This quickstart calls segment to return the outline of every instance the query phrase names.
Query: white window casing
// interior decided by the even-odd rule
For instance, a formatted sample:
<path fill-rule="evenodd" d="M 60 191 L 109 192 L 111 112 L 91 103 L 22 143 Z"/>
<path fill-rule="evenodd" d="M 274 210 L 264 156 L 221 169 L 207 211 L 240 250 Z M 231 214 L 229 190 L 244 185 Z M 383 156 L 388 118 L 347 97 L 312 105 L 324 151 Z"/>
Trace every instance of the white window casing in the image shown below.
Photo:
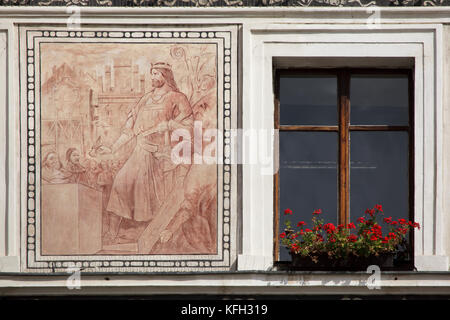
<path fill-rule="evenodd" d="M 254 24 L 245 26 L 243 33 L 243 81 L 244 85 L 243 98 L 243 128 L 257 132 L 261 130 L 274 130 L 274 119 L 273 70 L 277 63 L 286 66 L 298 67 L 298 64 L 308 65 L 308 61 L 315 61 L 314 67 L 328 67 L 320 64 L 320 58 L 333 62 L 334 67 L 358 66 L 354 61 L 360 61 L 362 67 L 383 67 L 383 58 L 414 59 L 414 151 L 414 220 L 420 223 L 421 229 L 415 231 L 414 247 L 415 251 L 415 265 L 418 270 L 436 271 L 448 270 L 448 258 L 445 254 L 444 241 L 445 226 L 442 205 L 444 196 L 442 185 L 442 139 L 443 133 L 442 110 L 442 67 L 443 63 L 442 32 L 442 25 L 382 25 L 372 29 L 365 25 L 348 25 L 342 26 L 328 25 Z M 242 254 L 238 260 L 239 269 L 267 270 L 273 267 L 273 176 L 267 172 L 267 163 L 243 165 L 243 197 Z M 251 153 L 258 152 L 255 144 L 243 139 L 243 150 Z M 277 158 L 272 149 L 271 159 Z M 275 162 L 270 165 L 275 168 Z"/>

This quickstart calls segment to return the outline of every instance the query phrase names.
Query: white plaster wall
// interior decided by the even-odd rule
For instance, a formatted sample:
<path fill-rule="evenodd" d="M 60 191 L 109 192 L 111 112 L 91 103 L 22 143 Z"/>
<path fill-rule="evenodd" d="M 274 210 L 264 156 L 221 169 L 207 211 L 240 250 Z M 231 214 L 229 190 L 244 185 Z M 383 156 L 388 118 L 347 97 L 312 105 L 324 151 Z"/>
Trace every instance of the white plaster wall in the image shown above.
<path fill-rule="evenodd" d="M 11 19 L 0 19 L 0 273 L 5 272 L 17 272 L 19 269 L 19 254 L 18 250 L 19 229 L 17 216 L 18 208 L 18 201 L 20 194 L 18 187 L 19 183 L 19 175 L 18 166 L 20 157 L 19 148 L 17 143 L 18 123 L 19 116 L 15 108 L 18 95 L 15 84 L 16 77 L 12 71 L 18 66 L 14 55 L 17 51 L 17 47 L 13 45 L 15 37 L 13 30 L 13 23 Z"/>

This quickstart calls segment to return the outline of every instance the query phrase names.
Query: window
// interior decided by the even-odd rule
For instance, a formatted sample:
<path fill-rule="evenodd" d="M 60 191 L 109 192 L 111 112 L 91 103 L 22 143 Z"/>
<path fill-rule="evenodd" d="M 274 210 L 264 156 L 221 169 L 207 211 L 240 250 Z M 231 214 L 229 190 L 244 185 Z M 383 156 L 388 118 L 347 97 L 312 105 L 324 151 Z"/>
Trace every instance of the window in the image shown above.
<path fill-rule="evenodd" d="M 382 204 L 387 217 L 413 219 L 413 123 L 412 74 L 411 70 L 353 69 L 321 69 L 277 70 L 276 78 L 275 128 L 279 130 L 279 147 L 278 152 L 280 168 L 274 177 L 275 189 L 275 227 L 277 240 L 275 244 L 275 261 L 289 261 L 289 253 L 279 244 L 278 235 L 284 228 L 285 217 L 283 212 L 288 207 L 295 213 L 288 219 L 296 221 L 310 221 L 312 212 L 316 209 L 322 209 L 324 221 L 340 224 L 355 222 L 358 217 L 362 216 L 367 208 Z M 412 253 L 413 236 L 411 232 L 408 252 Z M 410 258 L 407 265 L 413 264 Z"/>

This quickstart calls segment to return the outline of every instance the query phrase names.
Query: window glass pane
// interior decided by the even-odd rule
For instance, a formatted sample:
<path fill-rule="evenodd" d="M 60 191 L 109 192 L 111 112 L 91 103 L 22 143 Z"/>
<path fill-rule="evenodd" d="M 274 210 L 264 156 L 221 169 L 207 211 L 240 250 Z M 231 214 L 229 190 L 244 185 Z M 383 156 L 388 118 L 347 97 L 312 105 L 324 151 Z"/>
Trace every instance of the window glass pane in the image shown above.
<path fill-rule="evenodd" d="M 350 90 L 350 123 L 353 125 L 408 125 L 408 77 L 405 75 L 355 75 L 351 77 Z"/>
<path fill-rule="evenodd" d="M 409 160 L 408 143 L 408 132 L 402 132 L 386 131 L 382 132 L 351 132 L 350 161 L 350 220 L 356 224 L 356 220 L 364 215 L 366 208 L 372 208 L 377 204 L 382 204 L 384 212 L 384 217 L 400 218 L 409 219 L 409 174 L 408 164 Z M 382 220 L 378 221 L 381 226 L 385 225 Z M 389 229 L 385 228 L 383 234 Z"/>
<path fill-rule="evenodd" d="M 280 76 L 280 125 L 337 125 L 338 121 L 337 104 L 337 76 L 301 75 L 303 76 Z"/>
<path fill-rule="evenodd" d="M 336 132 L 280 132 L 280 171 L 279 175 L 280 215 L 280 233 L 284 231 L 284 223 L 288 218 L 295 227 L 299 221 L 307 221 L 307 227 L 312 228 L 311 224 L 312 212 L 316 209 L 321 209 L 323 218 L 328 222 L 337 223 L 337 199 L 338 195 L 337 182 L 338 137 Z M 280 260 L 290 260 L 289 251 L 280 245 Z M 284 209 L 289 208 L 293 211 L 293 215 L 284 216 Z"/>

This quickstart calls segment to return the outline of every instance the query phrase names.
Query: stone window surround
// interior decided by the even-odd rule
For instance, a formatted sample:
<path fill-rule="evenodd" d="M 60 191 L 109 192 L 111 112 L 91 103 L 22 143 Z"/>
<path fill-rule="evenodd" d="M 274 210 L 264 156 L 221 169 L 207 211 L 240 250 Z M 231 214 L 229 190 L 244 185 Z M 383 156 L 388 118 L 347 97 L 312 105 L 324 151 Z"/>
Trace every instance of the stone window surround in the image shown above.
<path fill-rule="evenodd" d="M 328 66 L 341 67 L 349 66 L 374 67 L 383 67 L 385 63 L 382 58 L 398 58 L 399 67 L 409 63 L 401 60 L 411 58 L 414 62 L 414 72 L 415 84 L 414 92 L 415 136 L 415 166 L 414 219 L 420 223 L 422 227 L 415 235 L 415 263 L 417 270 L 448 270 L 448 258 L 444 252 L 444 217 L 442 207 L 444 199 L 442 173 L 443 164 L 442 143 L 443 124 L 442 119 L 442 67 L 443 63 L 442 48 L 442 29 L 440 25 L 383 25 L 371 30 L 365 25 L 348 25 L 344 27 L 333 25 L 299 25 L 268 24 L 243 27 L 243 52 L 249 54 L 243 58 L 247 70 L 242 73 L 246 89 L 243 94 L 243 128 L 262 129 L 273 129 L 273 69 L 280 65 L 296 67 L 303 66 L 324 67 Z M 242 229 L 243 253 L 238 258 L 238 270 L 267 270 L 273 267 L 273 238 L 266 235 L 273 235 L 273 176 L 261 173 L 265 168 L 261 165 L 243 166 L 243 216 Z M 255 146 L 243 140 L 244 151 Z M 271 154 L 273 159 L 277 155 Z"/>

